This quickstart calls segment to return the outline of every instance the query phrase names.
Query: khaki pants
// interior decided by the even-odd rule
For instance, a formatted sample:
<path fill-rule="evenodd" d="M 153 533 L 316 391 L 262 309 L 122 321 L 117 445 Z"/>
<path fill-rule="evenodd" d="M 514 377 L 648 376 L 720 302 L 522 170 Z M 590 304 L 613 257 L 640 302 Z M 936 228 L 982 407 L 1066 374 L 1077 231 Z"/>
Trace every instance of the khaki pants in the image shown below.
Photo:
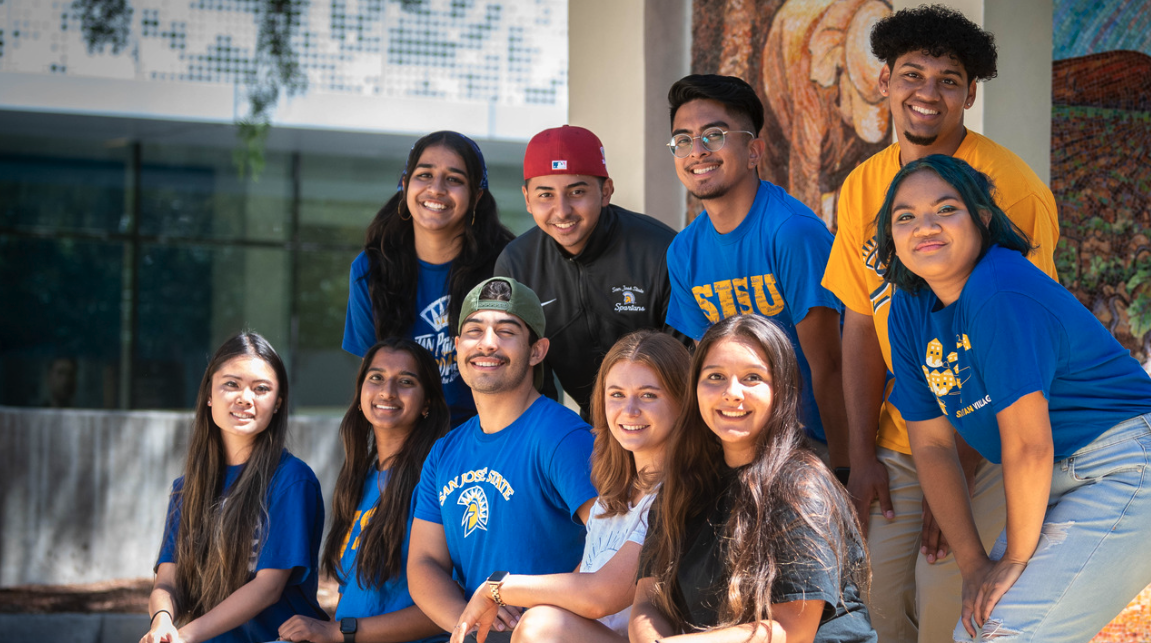
<path fill-rule="evenodd" d="M 934 564 L 929 564 L 920 552 L 922 528 L 922 492 L 912 456 L 879 447 L 876 454 L 887 470 L 895 518 L 889 522 L 884 516 L 877 501 L 872 504 L 869 520 L 868 542 L 872 571 L 872 580 L 867 603 L 878 640 L 885 643 L 945 643 L 950 641 L 961 610 L 962 579 L 953 554 Z M 985 548 L 989 551 L 1005 525 L 1005 502 L 1001 467 L 984 461 L 977 470 L 972 509 Z"/>

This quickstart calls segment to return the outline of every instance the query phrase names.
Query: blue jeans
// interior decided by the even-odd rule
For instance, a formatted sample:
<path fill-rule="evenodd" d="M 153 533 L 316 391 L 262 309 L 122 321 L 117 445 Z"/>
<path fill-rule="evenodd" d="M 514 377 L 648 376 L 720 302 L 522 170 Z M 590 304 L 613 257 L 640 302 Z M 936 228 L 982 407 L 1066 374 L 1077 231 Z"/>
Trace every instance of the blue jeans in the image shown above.
<path fill-rule="evenodd" d="M 1069 458 L 1055 462 L 1049 503 L 1036 551 L 1016 583 L 1003 595 L 980 632 L 979 641 L 1003 643 L 1086 643 L 1117 615 L 1151 580 L 1151 560 L 1146 547 L 1151 529 L 1151 413 L 1116 424 Z M 1006 548 L 1006 529 L 999 537 L 989 555 L 993 561 L 1002 557 Z M 954 631 L 954 641 L 961 643 L 973 641 L 959 622 Z"/>

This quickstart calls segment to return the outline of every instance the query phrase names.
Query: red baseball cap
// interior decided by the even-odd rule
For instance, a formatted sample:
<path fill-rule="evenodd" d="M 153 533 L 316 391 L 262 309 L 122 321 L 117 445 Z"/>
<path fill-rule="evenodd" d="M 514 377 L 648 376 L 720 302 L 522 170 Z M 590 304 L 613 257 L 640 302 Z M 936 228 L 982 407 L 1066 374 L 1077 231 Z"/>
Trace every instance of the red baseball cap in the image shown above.
<path fill-rule="evenodd" d="M 599 138 L 589 130 L 576 126 L 566 125 L 545 130 L 535 135 L 530 141 L 526 149 L 523 167 L 525 180 L 539 176 L 560 174 L 565 175 L 584 175 L 608 178 L 604 149 Z"/>

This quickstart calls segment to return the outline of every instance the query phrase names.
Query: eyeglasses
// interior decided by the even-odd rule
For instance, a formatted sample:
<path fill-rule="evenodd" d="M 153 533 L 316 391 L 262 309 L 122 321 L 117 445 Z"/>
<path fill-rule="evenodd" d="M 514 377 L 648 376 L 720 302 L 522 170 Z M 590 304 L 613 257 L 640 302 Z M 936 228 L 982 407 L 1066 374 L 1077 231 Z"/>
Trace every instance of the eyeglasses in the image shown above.
<path fill-rule="evenodd" d="M 755 132 L 741 130 L 735 131 L 716 128 L 710 128 L 698 136 L 691 136 L 687 134 L 680 134 L 673 136 L 667 145 L 675 158 L 687 158 L 691 153 L 694 145 L 693 140 L 700 139 L 703 149 L 713 152 L 718 151 L 724 147 L 727 135 L 731 133 L 746 133 L 755 137 Z"/>

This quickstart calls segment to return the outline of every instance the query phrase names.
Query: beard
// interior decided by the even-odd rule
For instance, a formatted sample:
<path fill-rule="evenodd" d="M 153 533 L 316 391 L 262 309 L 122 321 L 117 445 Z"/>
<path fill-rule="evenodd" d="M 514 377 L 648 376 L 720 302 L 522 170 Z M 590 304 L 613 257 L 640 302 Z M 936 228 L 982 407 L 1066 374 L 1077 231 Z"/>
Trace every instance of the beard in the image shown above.
<path fill-rule="evenodd" d="M 921 146 L 925 147 L 934 144 L 938 137 L 937 135 L 927 136 L 917 136 L 905 131 L 904 136 L 907 142 L 917 146 Z"/>

